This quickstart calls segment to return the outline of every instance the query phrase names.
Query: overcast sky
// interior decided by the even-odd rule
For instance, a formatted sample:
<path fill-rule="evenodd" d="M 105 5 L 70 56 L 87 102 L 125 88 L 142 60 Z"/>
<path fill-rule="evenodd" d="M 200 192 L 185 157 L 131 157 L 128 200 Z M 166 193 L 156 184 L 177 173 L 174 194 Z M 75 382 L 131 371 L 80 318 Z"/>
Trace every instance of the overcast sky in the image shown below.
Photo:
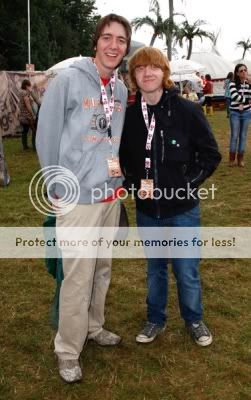
<path fill-rule="evenodd" d="M 216 33 L 220 30 L 219 38 L 217 43 L 217 47 L 221 55 L 225 58 L 232 61 L 241 58 L 242 54 L 241 48 L 236 49 L 236 41 L 251 39 L 251 0 L 241 0 L 237 1 L 233 0 L 174 0 L 175 12 L 181 12 L 185 14 L 190 24 L 199 19 L 203 19 L 209 23 L 201 28 Z M 136 17 L 141 17 L 149 15 L 149 4 L 150 0 L 96 0 L 96 6 L 99 12 L 102 16 L 111 12 L 123 15 L 130 20 Z M 144 42 L 147 45 L 149 45 L 152 29 L 145 26 L 133 34 L 133 39 Z M 203 40 L 202 44 L 199 39 L 194 45 L 193 51 L 210 50 L 211 46 L 209 40 Z M 168 17 L 168 0 L 159 0 L 161 11 L 163 18 Z M 164 43 L 160 40 L 156 40 L 155 46 L 164 49 Z M 187 55 L 185 42 L 183 49 L 179 50 L 179 56 Z M 244 57 L 251 60 L 251 51 Z"/>

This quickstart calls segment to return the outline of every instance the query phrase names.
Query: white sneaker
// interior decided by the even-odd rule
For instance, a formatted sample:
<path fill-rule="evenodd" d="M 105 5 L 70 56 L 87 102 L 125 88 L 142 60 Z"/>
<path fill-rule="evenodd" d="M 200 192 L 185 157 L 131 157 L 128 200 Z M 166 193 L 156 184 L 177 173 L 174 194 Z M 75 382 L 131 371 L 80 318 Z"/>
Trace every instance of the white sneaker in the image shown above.
<path fill-rule="evenodd" d="M 160 326 L 156 324 L 150 322 L 146 322 L 144 327 L 136 337 L 136 342 L 141 343 L 149 343 L 153 341 L 157 336 L 165 330 L 165 326 L 163 327 Z"/>
<path fill-rule="evenodd" d="M 188 326 L 188 330 L 189 330 L 192 337 L 196 344 L 200 345 L 201 346 L 207 346 L 211 344 L 213 340 L 213 339 L 212 335 L 207 327 L 203 322 L 204 321 L 197 321 Z"/>
<path fill-rule="evenodd" d="M 104 329 L 103 329 L 96 335 L 94 336 L 93 337 L 91 333 L 88 337 L 89 340 L 93 340 L 98 344 L 102 346 L 113 346 L 118 345 L 121 341 L 121 337 L 114 333 Z"/>
<path fill-rule="evenodd" d="M 77 359 L 65 360 L 58 358 L 59 372 L 60 375 L 63 380 L 68 383 L 72 383 L 80 381 L 82 378 L 82 373 L 81 368 Z"/>

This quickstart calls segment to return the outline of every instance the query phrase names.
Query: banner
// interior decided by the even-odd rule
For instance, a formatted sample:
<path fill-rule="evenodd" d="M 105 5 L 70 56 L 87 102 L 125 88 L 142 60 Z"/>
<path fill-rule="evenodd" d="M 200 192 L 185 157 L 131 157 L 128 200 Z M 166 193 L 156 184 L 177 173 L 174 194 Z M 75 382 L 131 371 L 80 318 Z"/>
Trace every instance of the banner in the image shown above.
<path fill-rule="evenodd" d="M 15 135 L 16 133 L 21 131 L 20 127 L 19 118 L 19 95 L 21 84 L 24 79 L 29 79 L 33 86 L 33 90 L 39 99 L 43 96 L 44 92 L 47 88 L 50 77 L 43 72 L 35 72 L 31 73 L 23 72 L 14 72 L 0 71 L 0 136 Z"/>
<path fill-rule="evenodd" d="M 0 187 L 2 186 L 6 186 L 8 185 L 10 181 L 10 177 L 8 173 L 7 166 L 4 157 L 3 147 L 2 138 L 0 134 Z"/>
<path fill-rule="evenodd" d="M 251 258 L 251 227 L 230 227 L 154 228 L 135 227 L 127 228 L 101 227 L 18 227 L 0 227 L 0 258 L 57 258 L 62 256 L 66 258 L 108 258 L 129 259 L 146 258 L 165 258 L 169 259 L 180 258 L 226 258 L 230 259 L 237 258 Z"/>

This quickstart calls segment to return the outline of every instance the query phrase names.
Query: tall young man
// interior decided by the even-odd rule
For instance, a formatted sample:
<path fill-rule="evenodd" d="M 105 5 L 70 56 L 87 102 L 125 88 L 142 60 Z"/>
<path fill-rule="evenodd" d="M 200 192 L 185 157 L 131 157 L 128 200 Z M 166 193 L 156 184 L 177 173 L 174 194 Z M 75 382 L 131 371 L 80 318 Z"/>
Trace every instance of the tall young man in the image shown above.
<path fill-rule="evenodd" d="M 131 29 L 127 20 L 121 16 L 110 14 L 101 19 L 97 25 L 94 41 L 95 58 L 82 58 L 60 74 L 51 82 L 41 106 L 37 136 L 37 153 L 42 167 L 59 166 L 66 167 L 77 177 L 80 187 L 80 197 L 77 205 L 70 213 L 57 217 L 57 227 L 90 227 L 117 226 L 120 209 L 118 200 L 107 201 L 105 193 L 111 189 L 115 192 L 121 185 L 121 178 L 118 165 L 118 152 L 127 100 L 127 90 L 123 83 L 117 79 L 115 70 L 120 64 L 124 56 L 130 51 Z M 82 378 L 82 374 L 79 359 L 86 338 L 92 339 L 100 345 L 116 345 L 122 339 L 117 335 L 104 329 L 104 310 L 106 294 L 109 286 L 111 273 L 111 259 L 65 257 L 63 252 L 63 267 L 64 279 L 61 285 L 59 311 L 59 325 L 55 340 L 55 352 L 58 356 L 60 376 L 68 383 L 76 382 Z M 48 181 L 51 196 L 59 199 L 65 196 L 65 187 L 58 182 L 54 186 Z M 103 194 L 103 201 L 93 204 L 92 189 L 99 189 Z"/>
<path fill-rule="evenodd" d="M 136 199 L 137 225 L 144 228 L 154 227 L 161 231 L 161 228 L 198 227 L 200 223 L 199 198 L 189 196 L 189 188 L 196 188 L 208 177 L 213 173 L 221 158 L 213 135 L 200 106 L 179 96 L 178 92 L 170 78 L 170 70 L 167 58 L 157 49 L 144 47 L 136 52 L 129 61 L 129 74 L 133 91 L 137 91 L 135 104 L 127 109 L 124 128 L 121 142 L 120 157 L 121 165 L 128 182 L 131 181 L 138 190 Z M 199 272 L 199 258 L 184 258 L 172 258 L 172 266 L 177 284 L 179 303 L 181 316 L 194 339 L 198 345 L 207 346 L 212 342 L 212 335 L 203 321 L 200 277 Z M 157 249 L 146 250 L 148 256 L 147 285 L 148 289 L 147 300 L 147 322 L 142 330 L 136 337 L 137 343 L 148 343 L 153 341 L 159 333 L 164 330 L 167 318 L 166 309 L 168 294 L 168 280 L 167 267 L 168 259 L 153 254 Z M 155 190 L 158 194 L 154 199 L 153 195 Z"/>

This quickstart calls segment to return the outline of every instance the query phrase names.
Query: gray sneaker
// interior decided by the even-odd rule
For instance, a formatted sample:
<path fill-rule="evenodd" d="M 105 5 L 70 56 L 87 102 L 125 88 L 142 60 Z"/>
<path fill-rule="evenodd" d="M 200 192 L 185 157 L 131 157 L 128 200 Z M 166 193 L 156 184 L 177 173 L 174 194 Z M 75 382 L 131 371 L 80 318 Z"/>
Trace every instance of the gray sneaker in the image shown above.
<path fill-rule="evenodd" d="M 121 341 L 121 337 L 116 334 L 104 329 L 102 329 L 102 331 L 98 333 L 98 334 L 94 336 L 90 335 L 88 337 L 89 340 L 93 340 L 98 344 L 102 346 L 113 346 L 118 345 Z"/>
<path fill-rule="evenodd" d="M 77 359 L 65 360 L 58 358 L 59 372 L 60 375 L 63 380 L 67 383 L 72 383 L 80 381 L 82 378 L 82 372 L 80 367 L 79 362 Z"/>
<path fill-rule="evenodd" d="M 165 326 L 163 327 L 162 327 L 156 324 L 150 322 L 146 322 L 145 326 L 144 327 L 140 333 L 136 336 L 136 342 L 141 343 L 149 343 L 153 341 L 157 336 L 165 330 Z"/>
<path fill-rule="evenodd" d="M 212 335 L 207 327 L 203 322 L 204 321 L 196 321 L 187 327 L 195 343 L 201 346 L 207 346 L 211 344 L 213 340 L 213 339 Z"/>

